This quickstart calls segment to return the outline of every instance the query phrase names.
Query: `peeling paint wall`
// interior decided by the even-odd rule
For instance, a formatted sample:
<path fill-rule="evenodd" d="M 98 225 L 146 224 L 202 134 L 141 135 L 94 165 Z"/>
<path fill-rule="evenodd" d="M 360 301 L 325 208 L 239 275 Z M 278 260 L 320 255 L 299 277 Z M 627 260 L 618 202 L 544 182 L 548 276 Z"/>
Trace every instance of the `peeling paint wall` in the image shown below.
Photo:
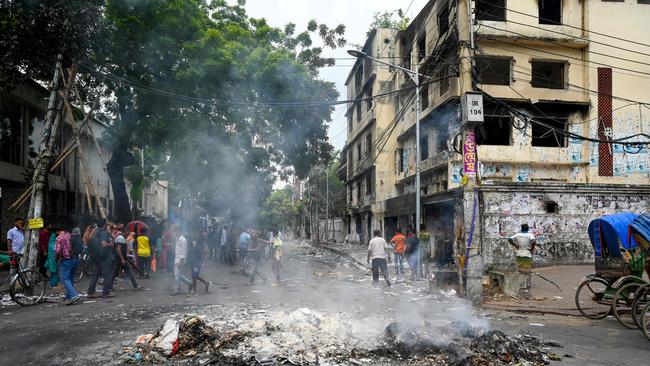
<path fill-rule="evenodd" d="M 567 193 L 535 193 L 533 189 L 526 192 L 513 190 L 509 192 L 499 191 L 486 191 L 482 192 L 483 204 L 481 211 L 483 221 L 481 231 L 483 257 L 486 265 L 509 268 L 514 268 L 514 251 L 505 238 L 517 233 L 522 223 L 527 223 L 537 238 L 538 248 L 534 256 L 535 266 L 543 266 L 560 264 L 593 263 L 593 251 L 587 233 L 587 227 L 592 220 L 603 215 L 621 212 L 630 212 L 641 213 L 650 211 L 650 196 L 632 192 L 607 194 L 608 189 L 602 189 L 603 194 L 590 192 L 580 193 L 580 189 L 566 188 Z M 548 202 L 557 203 L 557 213 L 547 213 Z"/>

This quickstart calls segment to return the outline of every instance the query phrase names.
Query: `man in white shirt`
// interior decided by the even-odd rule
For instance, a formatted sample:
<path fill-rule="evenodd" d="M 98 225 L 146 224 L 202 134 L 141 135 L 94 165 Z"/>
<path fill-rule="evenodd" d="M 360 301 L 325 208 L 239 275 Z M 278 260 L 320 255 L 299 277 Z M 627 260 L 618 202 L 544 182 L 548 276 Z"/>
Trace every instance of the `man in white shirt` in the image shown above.
<path fill-rule="evenodd" d="M 177 295 L 181 293 L 181 285 L 184 283 L 189 286 L 192 286 L 192 281 L 182 274 L 183 267 L 186 262 L 188 250 L 188 242 L 182 233 L 177 240 L 175 244 L 175 250 L 174 271 L 176 291 L 171 295 Z"/>
<path fill-rule="evenodd" d="M 378 285 L 379 279 L 379 271 L 381 271 L 382 275 L 386 281 L 388 287 L 392 286 L 391 285 L 388 275 L 387 256 L 387 252 L 392 250 L 392 247 L 387 244 L 384 238 L 380 236 L 381 233 L 378 229 L 373 231 L 374 238 L 369 241 L 367 262 L 370 263 L 372 259 L 372 267 L 373 281 L 375 285 Z"/>
<path fill-rule="evenodd" d="M 532 263 L 533 265 L 532 256 L 536 244 L 534 235 L 528 232 L 529 228 L 528 224 L 521 224 L 521 231 L 508 239 L 509 243 L 516 249 L 516 261 L 519 272 L 528 273 L 532 271 Z"/>

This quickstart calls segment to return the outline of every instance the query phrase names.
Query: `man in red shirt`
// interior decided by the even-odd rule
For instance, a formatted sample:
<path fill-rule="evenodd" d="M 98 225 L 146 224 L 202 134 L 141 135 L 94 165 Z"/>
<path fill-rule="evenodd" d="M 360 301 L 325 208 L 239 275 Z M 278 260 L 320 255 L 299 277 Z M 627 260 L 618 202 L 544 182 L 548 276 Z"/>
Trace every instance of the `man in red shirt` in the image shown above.
<path fill-rule="evenodd" d="M 397 228 L 396 233 L 390 241 L 394 248 L 395 248 L 394 252 L 395 264 L 395 273 L 397 274 L 399 273 L 404 274 L 404 268 L 403 263 L 406 244 L 406 236 L 402 234 L 401 228 Z"/>
<path fill-rule="evenodd" d="M 39 234 L 38 249 L 38 265 L 40 273 L 45 277 L 47 277 L 47 270 L 45 266 L 47 261 L 49 240 L 51 231 L 51 224 L 41 230 Z"/>

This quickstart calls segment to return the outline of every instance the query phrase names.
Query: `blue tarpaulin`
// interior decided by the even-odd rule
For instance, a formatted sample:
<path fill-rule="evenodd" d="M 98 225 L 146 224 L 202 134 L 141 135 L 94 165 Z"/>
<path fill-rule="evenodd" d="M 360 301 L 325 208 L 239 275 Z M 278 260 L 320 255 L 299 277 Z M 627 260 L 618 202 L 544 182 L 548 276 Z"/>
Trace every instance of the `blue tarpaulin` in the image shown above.
<path fill-rule="evenodd" d="M 639 215 L 632 213 L 621 213 L 619 214 L 607 215 L 592 221 L 588 228 L 588 233 L 595 252 L 595 257 L 621 257 L 622 255 L 619 249 L 619 245 L 627 249 L 632 249 L 636 248 L 636 244 L 633 239 L 628 237 L 628 227 Z"/>
<path fill-rule="evenodd" d="M 635 232 L 640 236 L 647 242 L 650 242 L 650 213 L 646 213 L 638 216 L 630 225 L 630 229 Z"/>

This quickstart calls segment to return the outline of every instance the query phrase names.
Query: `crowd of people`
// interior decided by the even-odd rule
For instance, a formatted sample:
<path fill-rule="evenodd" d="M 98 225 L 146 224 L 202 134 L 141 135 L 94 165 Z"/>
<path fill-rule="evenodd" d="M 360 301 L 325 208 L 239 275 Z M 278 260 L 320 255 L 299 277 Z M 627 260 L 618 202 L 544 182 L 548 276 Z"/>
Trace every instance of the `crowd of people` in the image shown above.
<path fill-rule="evenodd" d="M 382 237 L 380 230 L 374 230 L 373 234 L 373 238 L 369 241 L 367 261 L 371 265 L 374 285 L 378 284 L 380 272 L 389 287 L 391 286 L 388 271 L 388 264 L 394 259 L 395 275 L 404 274 L 404 262 L 406 261 L 410 270 L 410 281 L 415 281 L 424 276 L 422 264 L 426 249 L 421 250 L 420 245 L 421 241 L 428 242 L 428 236 L 427 231 L 421 231 L 418 237 L 414 228 L 408 227 L 405 235 L 401 228 L 397 228 L 393 237 L 388 242 Z"/>
<path fill-rule="evenodd" d="M 52 288 L 59 286 L 65 288 L 64 302 L 74 304 L 80 297 L 74 285 L 79 272 L 91 274 L 87 292 L 88 298 L 113 297 L 113 285 L 123 278 L 128 280 L 135 291 L 143 288 L 139 282 L 149 279 L 154 271 L 174 272 L 175 295 L 182 293 L 182 286 L 186 285 L 189 294 L 197 294 L 199 283 L 203 292 L 208 293 L 212 283 L 201 275 L 201 270 L 205 262 L 218 261 L 231 266 L 239 264 L 241 272 L 249 278 L 249 284 L 254 284 L 257 277 L 266 283 L 267 279 L 262 266 L 270 260 L 275 286 L 279 284 L 282 252 L 282 234 L 277 231 L 268 231 L 266 236 L 254 229 L 237 230 L 230 225 L 215 225 L 205 230 L 191 230 L 170 226 L 160 233 L 150 231 L 146 225 L 129 225 L 130 230 L 121 223 L 109 223 L 103 219 L 87 226 L 83 232 L 78 226 L 69 231 L 51 224 L 40 230 L 38 240 L 38 267 L 40 272 L 48 281 Z M 0 252 L 0 266 L 9 267 L 10 255 L 23 253 L 25 248 L 24 221 L 17 217 L 14 227 L 7 232 L 7 251 Z M 101 283 L 101 294 L 97 293 L 97 283 Z"/>

